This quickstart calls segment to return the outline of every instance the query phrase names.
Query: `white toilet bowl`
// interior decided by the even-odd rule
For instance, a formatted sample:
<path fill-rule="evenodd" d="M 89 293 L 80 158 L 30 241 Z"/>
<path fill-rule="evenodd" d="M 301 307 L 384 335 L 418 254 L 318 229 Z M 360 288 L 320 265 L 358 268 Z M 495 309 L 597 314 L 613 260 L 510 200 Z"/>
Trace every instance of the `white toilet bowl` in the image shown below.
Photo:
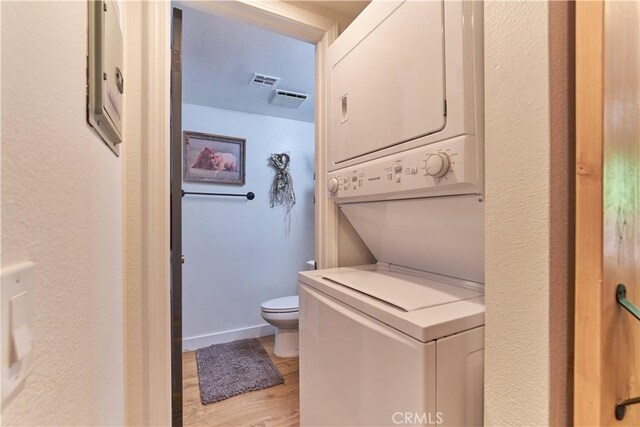
<path fill-rule="evenodd" d="M 282 358 L 297 357 L 299 353 L 298 334 L 299 303 L 297 295 L 274 299 L 264 302 L 261 306 L 261 314 L 264 320 L 276 327 L 276 331 L 274 349 L 275 356 Z"/>

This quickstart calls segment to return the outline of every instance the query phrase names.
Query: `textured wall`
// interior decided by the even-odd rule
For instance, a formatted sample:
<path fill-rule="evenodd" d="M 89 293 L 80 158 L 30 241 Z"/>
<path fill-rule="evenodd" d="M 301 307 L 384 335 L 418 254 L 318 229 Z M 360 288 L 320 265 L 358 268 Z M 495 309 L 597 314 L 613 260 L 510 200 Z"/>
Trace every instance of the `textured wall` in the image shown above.
<path fill-rule="evenodd" d="M 35 367 L 21 391 L 3 406 L 3 423 L 9 425 L 122 425 L 124 421 L 124 378 L 122 260 L 122 159 L 117 158 L 86 125 L 85 112 L 87 2 L 2 2 L 2 268 L 28 259 L 35 262 L 37 270 L 36 316 L 34 344 Z"/>
<path fill-rule="evenodd" d="M 566 170 L 551 167 L 551 156 L 557 149 L 551 138 L 550 101 L 549 6 L 543 2 L 515 2 L 487 1 L 485 5 L 486 135 L 486 343 L 485 366 L 485 424 L 490 425 L 534 426 L 550 424 L 550 382 L 550 363 L 552 357 L 551 328 L 566 328 L 566 318 L 550 314 L 550 287 L 566 284 L 566 271 L 559 280 L 551 279 L 553 256 L 566 256 L 566 252 L 555 250 L 566 236 L 562 234 L 551 236 L 551 225 L 563 211 L 551 203 L 552 194 L 562 194 L 557 185 L 552 192 L 550 180 L 566 180 Z M 566 139 L 558 138 L 557 142 L 562 152 L 566 149 Z"/>
<path fill-rule="evenodd" d="M 209 336 L 187 344 L 187 348 L 194 348 L 193 343 L 206 344 L 219 340 L 214 334 L 223 334 L 235 330 L 265 324 L 260 315 L 260 304 L 268 299 L 297 294 L 297 272 L 306 269 L 305 262 L 314 257 L 314 125 L 310 123 L 188 104 L 183 104 L 183 129 L 187 130 L 246 138 L 246 182 L 245 186 L 184 183 L 183 188 L 188 191 L 223 192 L 255 192 L 256 198 L 252 201 L 232 198 L 189 196 L 183 198 L 183 252 L 186 258 L 183 270 L 183 334 L 188 343 L 196 337 Z M 274 174 L 267 161 L 273 152 L 289 152 L 291 156 L 291 171 L 297 198 L 289 236 L 285 234 L 284 207 L 270 208 L 268 194 Z"/>

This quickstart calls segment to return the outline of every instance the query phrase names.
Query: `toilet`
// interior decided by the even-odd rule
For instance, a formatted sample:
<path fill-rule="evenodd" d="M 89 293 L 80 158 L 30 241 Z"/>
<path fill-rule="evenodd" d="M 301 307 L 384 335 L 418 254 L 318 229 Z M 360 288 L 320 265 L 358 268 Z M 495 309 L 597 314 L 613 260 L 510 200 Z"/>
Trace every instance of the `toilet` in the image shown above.
<path fill-rule="evenodd" d="M 275 356 L 283 358 L 297 357 L 299 353 L 298 334 L 299 304 L 298 295 L 273 299 L 265 302 L 261 306 L 261 314 L 264 320 L 276 328 L 274 351 Z"/>

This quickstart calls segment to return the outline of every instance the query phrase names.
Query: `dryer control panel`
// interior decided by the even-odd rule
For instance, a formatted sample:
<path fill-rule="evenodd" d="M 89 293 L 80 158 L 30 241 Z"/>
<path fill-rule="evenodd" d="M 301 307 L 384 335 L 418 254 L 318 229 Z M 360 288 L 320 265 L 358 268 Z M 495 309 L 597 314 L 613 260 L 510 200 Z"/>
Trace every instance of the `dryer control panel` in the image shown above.
<path fill-rule="evenodd" d="M 464 159 L 477 159 L 476 153 L 469 153 L 478 145 L 473 143 L 473 138 L 467 135 L 428 145 L 332 172 L 328 174 L 327 188 L 331 196 L 343 201 L 361 201 L 367 198 L 378 200 L 460 194 L 481 194 L 480 173 L 475 162 L 469 162 Z"/>

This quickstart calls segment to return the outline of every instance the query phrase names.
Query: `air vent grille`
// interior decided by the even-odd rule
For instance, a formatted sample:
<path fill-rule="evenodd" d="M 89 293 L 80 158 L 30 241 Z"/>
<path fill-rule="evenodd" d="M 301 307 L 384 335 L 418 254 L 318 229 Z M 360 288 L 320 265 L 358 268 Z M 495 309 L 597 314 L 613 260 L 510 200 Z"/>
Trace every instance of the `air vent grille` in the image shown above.
<path fill-rule="evenodd" d="M 252 86 L 270 89 L 276 87 L 280 79 L 279 77 L 269 76 L 264 74 L 254 73 L 252 78 L 249 84 Z"/>
<path fill-rule="evenodd" d="M 273 105 L 290 108 L 297 108 L 308 98 L 308 94 L 294 92 L 285 90 L 281 90 L 277 89 L 274 92 L 269 102 Z"/>
<path fill-rule="evenodd" d="M 278 90 L 276 91 L 277 95 L 285 96 L 295 98 L 299 98 L 305 100 L 306 100 L 308 96 L 305 94 L 303 94 L 292 92 L 280 90 Z"/>

